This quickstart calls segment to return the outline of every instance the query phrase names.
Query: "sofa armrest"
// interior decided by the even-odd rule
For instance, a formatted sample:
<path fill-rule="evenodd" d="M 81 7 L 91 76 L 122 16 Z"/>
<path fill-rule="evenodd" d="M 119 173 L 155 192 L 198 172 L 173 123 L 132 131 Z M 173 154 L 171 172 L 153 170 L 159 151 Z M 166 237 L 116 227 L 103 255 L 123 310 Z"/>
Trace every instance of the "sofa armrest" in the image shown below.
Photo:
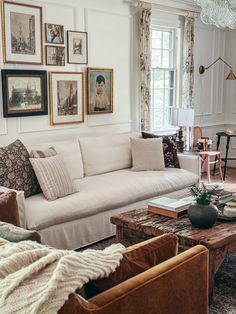
<path fill-rule="evenodd" d="M 15 191 L 17 195 L 16 196 L 16 197 L 18 208 L 19 215 L 20 225 L 22 228 L 26 228 L 26 223 L 25 206 L 25 200 L 24 191 L 20 191 L 12 189 L 7 188 L 2 186 L 0 186 L 0 192 L 6 192 L 10 190 Z"/>
<path fill-rule="evenodd" d="M 176 314 L 206 314 L 208 310 L 208 251 L 203 245 L 198 245 L 132 278 L 108 290 L 89 300 L 89 303 L 95 305 L 103 314 L 114 313 L 134 313 L 138 314 L 145 313 L 173 313 L 173 308 Z M 87 313 L 85 310 L 77 313 Z"/>
<path fill-rule="evenodd" d="M 179 164 L 180 162 L 180 168 L 187 170 L 195 174 L 200 178 L 201 170 L 201 161 L 200 157 L 196 155 L 192 155 L 178 154 Z"/>

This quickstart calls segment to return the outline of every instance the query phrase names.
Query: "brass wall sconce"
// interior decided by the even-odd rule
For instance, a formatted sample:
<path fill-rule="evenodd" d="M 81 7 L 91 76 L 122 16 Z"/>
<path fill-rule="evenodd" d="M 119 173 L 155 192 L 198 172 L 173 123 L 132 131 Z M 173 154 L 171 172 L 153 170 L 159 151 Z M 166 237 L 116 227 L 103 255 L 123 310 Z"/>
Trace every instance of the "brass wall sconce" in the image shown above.
<path fill-rule="evenodd" d="M 236 80 L 236 77 L 233 71 L 233 68 L 225 61 L 220 57 L 212 63 L 207 67 L 206 67 L 202 65 L 199 68 L 199 73 L 202 74 L 212 66 L 220 60 L 230 68 L 230 71 L 227 77 L 226 76 L 226 80 Z"/>

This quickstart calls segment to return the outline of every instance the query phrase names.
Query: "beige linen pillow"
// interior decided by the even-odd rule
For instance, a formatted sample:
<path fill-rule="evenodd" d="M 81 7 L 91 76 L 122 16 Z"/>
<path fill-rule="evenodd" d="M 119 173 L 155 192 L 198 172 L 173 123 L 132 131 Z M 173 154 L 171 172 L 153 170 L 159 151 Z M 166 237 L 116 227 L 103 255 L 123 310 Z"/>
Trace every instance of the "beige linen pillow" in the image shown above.
<path fill-rule="evenodd" d="M 29 158 L 32 165 L 36 175 L 41 188 L 45 197 L 49 200 L 54 200 L 61 197 L 74 193 L 75 191 L 72 180 L 65 165 L 61 156 L 59 155 L 45 158 Z"/>
<path fill-rule="evenodd" d="M 160 170 L 164 170 L 165 168 L 162 143 L 162 138 L 141 139 L 135 138 L 130 138 L 131 143 L 131 147 L 133 166 L 132 170 L 137 171 Z"/>

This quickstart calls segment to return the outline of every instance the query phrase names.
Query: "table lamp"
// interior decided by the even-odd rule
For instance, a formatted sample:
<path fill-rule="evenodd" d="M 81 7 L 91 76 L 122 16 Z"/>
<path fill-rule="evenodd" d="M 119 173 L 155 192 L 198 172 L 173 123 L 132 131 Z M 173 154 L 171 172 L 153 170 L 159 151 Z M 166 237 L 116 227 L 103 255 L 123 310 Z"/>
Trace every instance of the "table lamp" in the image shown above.
<path fill-rule="evenodd" d="M 181 153 L 184 149 L 188 152 L 192 147 L 193 140 L 192 137 L 192 128 L 194 124 L 194 109 L 188 108 L 184 109 L 180 108 L 173 108 L 172 111 L 171 123 L 172 125 L 180 127 L 178 135 L 178 149 Z M 182 140 L 183 136 L 183 127 L 185 130 L 185 142 Z"/>

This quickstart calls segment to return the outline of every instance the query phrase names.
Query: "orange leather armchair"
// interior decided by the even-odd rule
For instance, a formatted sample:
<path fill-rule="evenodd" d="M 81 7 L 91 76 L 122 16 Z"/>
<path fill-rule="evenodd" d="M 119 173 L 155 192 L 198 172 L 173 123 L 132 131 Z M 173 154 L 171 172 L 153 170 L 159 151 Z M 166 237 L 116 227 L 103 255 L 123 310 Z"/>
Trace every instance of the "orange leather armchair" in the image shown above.
<path fill-rule="evenodd" d="M 208 250 L 203 246 L 199 245 L 180 254 L 176 255 L 178 243 L 177 236 L 169 234 L 154 238 L 132 246 L 127 249 L 121 264 L 113 274 L 108 278 L 95 281 L 86 285 L 87 299 L 76 293 L 71 295 L 59 312 L 61 314 L 167 314 L 208 314 Z"/>

